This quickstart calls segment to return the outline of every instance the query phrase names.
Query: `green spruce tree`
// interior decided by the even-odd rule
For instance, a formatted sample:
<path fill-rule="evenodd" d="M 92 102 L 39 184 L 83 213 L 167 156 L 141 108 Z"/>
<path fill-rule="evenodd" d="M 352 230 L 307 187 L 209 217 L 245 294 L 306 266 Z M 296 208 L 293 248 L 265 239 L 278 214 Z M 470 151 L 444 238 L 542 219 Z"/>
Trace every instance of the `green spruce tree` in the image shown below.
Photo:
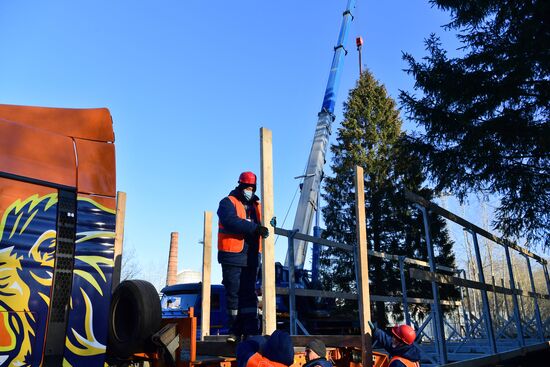
<path fill-rule="evenodd" d="M 424 239 L 422 218 L 418 210 L 404 198 L 403 188 L 419 193 L 430 200 L 433 192 L 421 186 L 424 180 L 419 160 L 402 153 L 401 143 L 403 136 L 399 114 L 395 103 L 387 94 L 384 86 L 377 82 L 370 72 L 365 71 L 344 105 L 344 120 L 337 132 L 336 143 L 331 146 L 333 157 L 331 167 L 334 176 L 325 178 L 323 199 L 327 202 L 323 212 L 326 227 L 324 237 L 343 243 L 355 244 L 355 205 L 354 168 L 357 164 L 365 169 L 365 201 L 367 217 L 367 236 L 369 249 L 392 254 L 427 260 L 427 250 Z M 335 291 L 355 292 L 355 269 L 353 255 L 338 249 L 324 249 L 321 256 L 321 272 L 324 286 Z M 369 257 L 370 290 L 371 294 L 401 296 L 401 291 L 398 262 Z M 442 220 L 434 216 L 431 220 L 431 233 L 437 254 L 437 263 L 453 267 L 452 243 Z M 383 328 L 387 323 L 387 311 L 392 312 L 398 319 L 402 319 L 401 304 L 386 305 L 377 301 L 373 319 Z M 429 284 L 415 281 L 409 296 L 424 296 L 430 292 Z M 339 305 L 347 311 L 356 308 L 356 304 L 350 302 Z M 456 291 L 442 291 L 443 297 L 456 296 Z M 426 307 L 419 306 L 415 311 L 426 312 Z"/>
<path fill-rule="evenodd" d="M 403 56 L 409 65 L 408 72 L 415 78 L 415 91 L 401 92 L 401 100 L 411 119 L 417 122 L 421 128 L 411 139 L 414 150 L 427 163 L 424 167 L 436 184 L 436 189 L 448 191 L 463 199 L 471 192 L 497 196 L 501 200 L 493 226 L 509 238 L 525 237 L 529 244 L 550 247 L 550 117 L 550 0 L 463 0 L 459 1 L 433 0 L 432 4 L 451 13 L 452 19 L 447 28 L 458 32 L 463 46 L 459 57 L 448 57 L 438 38 L 433 35 L 426 41 L 428 55 L 418 62 L 409 53 Z"/>

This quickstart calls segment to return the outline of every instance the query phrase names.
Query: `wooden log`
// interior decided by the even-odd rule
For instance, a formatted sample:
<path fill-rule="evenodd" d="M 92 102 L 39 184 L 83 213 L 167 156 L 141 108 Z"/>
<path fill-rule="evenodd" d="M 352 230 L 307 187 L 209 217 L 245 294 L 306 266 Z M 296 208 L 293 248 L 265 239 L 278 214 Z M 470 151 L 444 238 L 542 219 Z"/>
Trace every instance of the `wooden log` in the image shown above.
<path fill-rule="evenodd" d="M 262 244 L 262 300 L 263 304 L 262 308 L 263 330 L 263 334 L 270 334 L 276 330 L 275 267 L 274 240 L 274 227 L 271 226 L 270 222 L 274 215 L 273 182 L 272 131 L 265 128 L 260 128 L 261 146 L 261 185 L 262 211 L 261 215 L 263 224 L 270 229 L 270 233 L 268 237 L 261 240 Z"/>
<path fill-rule="evenodd" d="M 210 335 L 210 328 L 211 284 L 211 264 L 212 242 L 212 213 L 208 211 L 204 211 L 203 245 L 202 291 L 201 318 L 201 340 L 204 340 L 205 336 Z"/>
<path fill-rule="evenodd" d="M 355 171 L 356 224 L 357 246 L 357 254 L 359 262 L 357 279 L 358 283 L 359 307 L 362 349 L 362 362 L 364 367 L 372 367 L 372 337 L 370 327 L 367 325 L 371 318 L 370 311 L 369 276 L 368 272 L 369 268 L 368 264 L 366 228 L 365 197 L 364 199 L 364 173 L 362 167 L 356 166 Z"/>
<path fill-rule="evenodd" d="M 125 220 L 126 200 L 126 192 L 117 192 L 116 215 L 115 240 L 114 243 L 114 267 L 113 271 L 111 288 L 111 292 L 113 292 L 120 282 L 123 251 L 124 229 Z"/>

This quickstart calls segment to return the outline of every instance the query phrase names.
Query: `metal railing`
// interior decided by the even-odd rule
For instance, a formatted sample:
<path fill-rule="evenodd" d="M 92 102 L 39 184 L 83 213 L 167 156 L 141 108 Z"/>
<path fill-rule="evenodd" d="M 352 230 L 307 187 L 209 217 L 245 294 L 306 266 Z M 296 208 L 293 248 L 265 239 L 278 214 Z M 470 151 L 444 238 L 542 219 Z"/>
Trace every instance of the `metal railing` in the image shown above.
<path fill-rule="evenodd" d="M 477 349 L 487 354 L 493 354 L 513 348 L 514 344 L 525 348 L 527 336 L 531 345 L 535 340 L 543 341 L 550 336 L 550 317 L 544 321 L 539 306 L 539 300 L 550 301 L 550 280 L 546 260 L 513 242 L 498 237 L 478 227 L 472 223 L 408 191 L 405 196 L 416 205 L 423 217 L 426 244 L 428 249 L 428 262 L 396 255 L 368 250 L 368 256 L 398 262 L 401 285 L 401 296 L 370 295 L 370 301 L 376 301 L 402 303 L 406 323 L 417 328 L 417 341 L 427 340 L 427 343 L 414 343 L 421 351 L 424 358 L 434 365 L 443 365 L 452 360 L 460 359 L 459 353 L 471 342 L 479 345 Z M 470 234 L 473 241 L 478 278 L 474 280 L 467 279 L 465 270 L 435 264 L 434 247 L 430 235 L 429 212 L 437 214 L 462 226 Z M 276 294 L 289 296 L 290 334 L 296 335 L 299 328 L 304 335 L 310 335 L 300 320 L 296 312 L 296 297 L 314 297 L 358 300 L 357 294 L 344 292 L 296 288 L 296 273 L 293 256 L 289 256 L 289 288 L 276 287 Z M 478 236 L 484 237 L 502 246 L 505 252 L 510 284 L 509 288 L 504 287 L 504 279 L 498 287 L 493 277 L 492 284 L 487 283 L 483 271 L 483 263 L 479 249 Z M 356 260 L 356 246 L 328 240 L 281 228 L 275 228 L 275 234 L 288 238 L 288 253 L 294 253 L 294 241 L 298 240 L 322 246 L 343 250 L 353 254 Z M 517 252 L 526 259 L 531 290 L 527 291 L 517 288 L 509 249 Z M 432 298 L 408 297 L 407 276 L 411 279 L 432 282 Z M 543 266 L 548 294 L 537 293 L 531 266 L 531 259 Z M 494 294 L 493 299 L 496 303 L 496 294 L 503 294 L 506 307 L 506 316 L 499 315 L 496 323 L 491 314 L 488 291 Z M 442 283 L 458 287 L 460 291 L 460 301 L 440 299 L 439 288 Z M 430 304 L 431 314 L 423 320 L 413 320 L 408 307 L 413 304 Z M 534 317 L 524 323 L 521 317 L 522 297 L 527 297 L 533 300 Z M 446 320 L 441 305 L 452 306 L 458 311 L 457 322 L 453 323 Z M 482 308 L 476 312 L 472 310 L 470 293 L 480 291 Z M 513 312 L 509 313 L 507 296 L 512 296 Z M 512 323 L 516 326 L 515 340 L 509 330 Z M 404 268 L 409 264 L 409 272 Z M 445 329 L 450 330 L 446 337 Z M 361 279 L 356 279 L 358 286 Z M 480 346 L 480 341 L 487 342 Z M 431 334 L 428 327 L 431 323 Z M 429 271 L 420 269 L 426 267 Z"/>

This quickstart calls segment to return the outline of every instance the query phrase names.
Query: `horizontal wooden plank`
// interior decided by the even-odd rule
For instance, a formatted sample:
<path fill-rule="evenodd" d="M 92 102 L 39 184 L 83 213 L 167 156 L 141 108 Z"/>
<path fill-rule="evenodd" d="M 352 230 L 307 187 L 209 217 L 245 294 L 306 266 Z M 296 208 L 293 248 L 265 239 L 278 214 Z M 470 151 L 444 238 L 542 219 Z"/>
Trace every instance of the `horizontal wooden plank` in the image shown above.
<path fill-rule="evenodd" d="M 205 341 L 196 341 L 196 352 L 197 356 L 224 357 L 234 357 L 236 349 L 236 344 L 228 343 L 224 340 L 228 337 L 226 336 L 219 336 L 219 340 L 212 341 L 210 336 L 205 336 Z"/>
<path fill-rule="evenodd" d="M 409 271 L 412 278 L 425 281 L 435 281 L 441 284 L 451 284 L 453 285 L 482 290 L 509 295 L 515 294 L 521 296 L 550 300 L 550 296 L 538 293 L 529 292 L 523 291 L 519 289 L 515 289 L 515 293 L 512 289 L 494 285 L 451 276 L 442 274 L 435 274 L 424 270 L 411 268 Z"/>
<path fill-rule="evenodd" d="M 521 253 L 534 259 L 540 263 L 546 265 L 547 261 L 541 257 L 522 247 L 508 240 L 498 237 L 487 231 L 443 208 L 405 189 L 405 195 L 407 199 L 423 206 L 431 211 L 448 219 L 472 231 L 503 246 L 507 246 Z"/>
<path fill-rule="evenodd" d="M 293 343 L 294 347 L 305 347 L 308 343 L 314 339 L 318 339 L 324 342 L 327 347 L 354 347 L 361 348 L 361 335 L 317 335 L 303 336 L 291 336 Z"/>

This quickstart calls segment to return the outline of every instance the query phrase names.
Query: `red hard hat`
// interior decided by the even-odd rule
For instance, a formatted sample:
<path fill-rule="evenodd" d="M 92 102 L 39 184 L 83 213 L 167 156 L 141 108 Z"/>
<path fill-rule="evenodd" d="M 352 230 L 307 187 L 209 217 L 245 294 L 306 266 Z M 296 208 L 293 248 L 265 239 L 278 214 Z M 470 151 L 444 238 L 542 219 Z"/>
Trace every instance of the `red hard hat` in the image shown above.
<path fill-rule="evenodd" d="M 404 343 L 408 345 L 410 345 L 414 342 L 416 338 L 416 334 L 414 330 L 411 326 L 405 324 L 403 325 L 399 325 L 395 326 L 392 328 L 392 332 L 395 336 L 396 337 Z"/>
<path fill-rule="evenodd" d="M 238 183 L 243 184 L 257 185 L 256 184 L 256 175 L 252 172 L 248 171 L 240 174 L 239 178 Z"/>

